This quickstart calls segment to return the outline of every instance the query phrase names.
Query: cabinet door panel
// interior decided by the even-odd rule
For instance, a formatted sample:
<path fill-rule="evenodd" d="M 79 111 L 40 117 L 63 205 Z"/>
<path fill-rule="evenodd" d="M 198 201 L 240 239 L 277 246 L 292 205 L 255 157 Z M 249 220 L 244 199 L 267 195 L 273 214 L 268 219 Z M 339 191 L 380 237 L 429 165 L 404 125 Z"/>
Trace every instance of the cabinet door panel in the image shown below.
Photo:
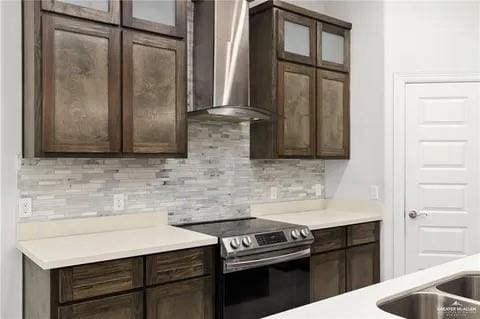
<path fill-rule="evenodd" d="M 143 293 L 139 292 L 126 294 L 79 303 L 66 306 L 62 306 L 58 308 L 58 319 L 138 319 L 143 319 Z M 53 319 L 56 316 L 52 316 Z"/>
<path fill-rule="evenodd" d="M 280 156 L 313 156 L 314 142 L 315 110 L 315 68 L 281 62 L 278 65 L 278 111 L 279 115 L 278 124 L 278 152 Z"/>
<path fill-rule="evenodd" d="M 324 158 L 349 158 L 349 80 L 347 74 L 333 72 L 322 70 L 317 70 L 317 156 Z"/>
<path fill-rule="evenodd" d="M 345 292 L 345 250 L 331 251 L 333 252 L 319 254 L 311 256 L 310 270 L 311 276 L 311 301 L 313 302 L 335 296 Z"/>
<path fill-rule="evenodd" d="M 213 319 L 213 294 L 212 281 L 211 277 L 202 277 L 204 278 L 192 279 L 146 289 L 146 306 L 147 310 L 146 319 L 162 319 L 166 318 L 185 319 Z"/>
<path fill-rule="evenodd" d="M 291 13 L 279 10 L 277 14 L 278 22 L 277 38 L 278 46 L 278 54 L 279 58 L 311 65 L 315 65 L 316 45 L 315 46 L 316 38 L 316 28 L 314 20 Z"/>
<path fill-rule="evenodd" d="M 333 25 L 317 22 L 317 66 L 324 68 L 346 72 L 350 71 L 350 31 Z"/>
<path fill-rule="evenodd" d="M 92 23 L 49 16 L 43 16 L 43 84 L 44 88 L 43 105 L 43 148 L 45 152 L 118 152 L 120 148 L 120 36 L 118 30 Z"/>
<path fill-rule="evenodd" d="M 124 31 L 123 51 L 124 57 L 123 89 L 124 98 L 123 102 L 124 114 L 124 151 L 135 153 L 184 153 L 186 149 L 186 141 L 185 66 L 184 43 L 180 41 L 147 35 L 128 31 Z"/>
<path fill-rule="evenodd" d="M 374 284 L 379 282 L 379 247 L 378 243 L 374 243 L 365 245 L 347 248 L 346 258 L 347 264 L 347 282 L 346 286 L 348 291 L 354 290 Z"/>
<path fill-rule="evenodd" d="M 134 258 L 122 259 L 58 269 L 54 276 L 58 276 L 59 298 L 59 302 L 64 303 L 124 291 L 141 287 L 143 286 L 143 257 L 136 257 Z"/>
<path fill-rule="evenodd" d="M 59 13 L 92 20 L 114 24 L 119 24 L 120 20 L 120 5 L 119 0 L 42 0 L 42 9 Z"/>
<path fill-rule="evenodd" d="M 164 0 L 160 1 L 142 0 L 127 0 L 123 2 L 123 24 L 127 26 L 141 30 L 149 31 L 177 37 L 185 37 L 185 32 L 186 0 Z"/>

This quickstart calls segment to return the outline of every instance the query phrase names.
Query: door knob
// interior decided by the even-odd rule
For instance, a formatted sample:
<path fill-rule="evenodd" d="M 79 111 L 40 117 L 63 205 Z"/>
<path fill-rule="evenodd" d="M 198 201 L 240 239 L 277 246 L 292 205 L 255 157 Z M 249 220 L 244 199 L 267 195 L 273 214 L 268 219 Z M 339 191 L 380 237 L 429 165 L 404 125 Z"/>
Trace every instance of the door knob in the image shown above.
<path fill-rule="evenodd" d="M 408 214 L 410 218 L 414 219 L 418 217 L 419 216 L 427 216 L 429 215 L 425 212 L 421 212 L 420 214 L 417 210 L 413 209 L 414 210 L 410 210 Z"/>

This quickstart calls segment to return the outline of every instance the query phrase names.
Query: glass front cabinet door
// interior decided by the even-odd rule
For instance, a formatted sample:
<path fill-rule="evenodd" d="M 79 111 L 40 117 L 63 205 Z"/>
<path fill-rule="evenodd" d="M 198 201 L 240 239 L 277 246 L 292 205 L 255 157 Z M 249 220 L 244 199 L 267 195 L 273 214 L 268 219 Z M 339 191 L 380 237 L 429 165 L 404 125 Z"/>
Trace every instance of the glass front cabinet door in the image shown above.
<path fill-rule="evenodd" d="M 319 22 L 317 24 L 317 66 L 328 69 L 346 72 L 349 72 L 350 66 L 349 62 L 350 58 L 350 31 L 333 25 Z"/>
<path fill-rule="evenodd" d="M 315 36 L 316 32 L 315 27 L 315 20 L 305 17 L 280 10 L 278 12 L 278 54 L 279 58 L 305 64 L 315 65 L 315 56 L 316 48 L 315 43 L 316 41 Z"/>
<path fill-rule="evenodd" d="M 123 24 L 132 28 L 153 32 L 170 36 L 183 38 L 185 34 L 186 1 L 182 0 L 164 0 L 160 1 L 142 0 L 127 0 L 123 2 Z"/>

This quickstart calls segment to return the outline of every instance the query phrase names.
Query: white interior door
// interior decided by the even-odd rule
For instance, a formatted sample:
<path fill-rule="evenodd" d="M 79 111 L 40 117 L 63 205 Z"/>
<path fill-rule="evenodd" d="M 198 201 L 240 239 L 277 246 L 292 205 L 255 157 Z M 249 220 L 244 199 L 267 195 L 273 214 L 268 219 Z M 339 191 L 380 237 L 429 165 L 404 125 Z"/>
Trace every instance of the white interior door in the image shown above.
<path fill-rule="evenodd" d="M 478 174 L 479 158 L 478 153 L 479 97 L 480 83 L 425 83 L 406 85 L 406 109 L 405 192 L 406 272 L 412 272 L 468 255 L 477 251 L 479 225 L 478 210 L 479 192 Z"/>

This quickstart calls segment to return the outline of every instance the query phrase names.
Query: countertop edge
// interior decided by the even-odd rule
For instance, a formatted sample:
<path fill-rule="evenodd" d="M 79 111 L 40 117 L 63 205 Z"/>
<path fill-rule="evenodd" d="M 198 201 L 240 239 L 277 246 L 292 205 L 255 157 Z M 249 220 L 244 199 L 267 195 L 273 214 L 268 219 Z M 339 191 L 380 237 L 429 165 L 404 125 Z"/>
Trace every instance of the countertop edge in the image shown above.
<path fill-rule="evenodd" d="M 18 241 L 16 244 L 16 248 L 23 254 L 44 270 L 49 270 L 59 268 L 68 267 L 112 260 L 125 258 L 141 256 L 172 251 L 206 246 L 215 245 L 218 243 L 218 238 L 213 236 L 206 235 L 201 233 L 196 233 L 204 238 L 200 239 L 176 243 L 158 245 L 142 248 L 114 251 L 107 253 L 93 254 L 80 257 L 67 258 L 63 259 L 59 258 L 52 261 L 45 260 L 40 258 L 34 253 L 23 245 L 23 241 Z M 174 226 L 168 226 L 172 227 L 179 228 Z"/>

